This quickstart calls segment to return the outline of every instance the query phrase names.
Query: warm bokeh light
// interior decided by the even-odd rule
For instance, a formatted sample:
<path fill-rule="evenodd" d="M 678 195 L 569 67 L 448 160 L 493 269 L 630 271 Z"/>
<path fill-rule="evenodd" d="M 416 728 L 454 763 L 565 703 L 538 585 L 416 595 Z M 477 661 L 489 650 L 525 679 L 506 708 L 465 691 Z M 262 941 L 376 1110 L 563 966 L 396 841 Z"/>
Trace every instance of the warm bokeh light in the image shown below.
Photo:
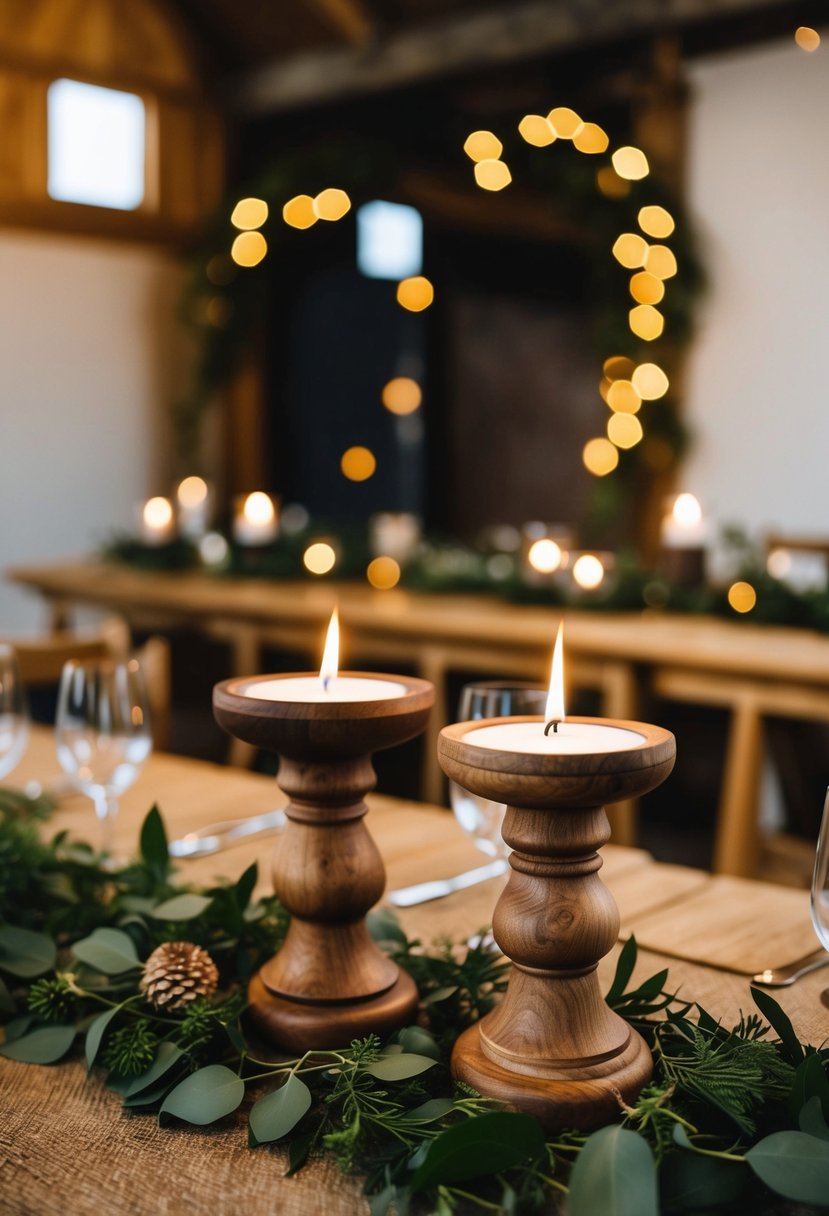
<path fill-rule="evenodd" d="M 607 403 L 610 386 L 613 382 L 612 380 L 605 376 L 599 383 L 599 393 L 603 400 Z"/>
<path fill-rule="evenodd" d="M 249 268 L 258 265 L 267 254 L 267 242 L 259 231 L 240 232 L 234 240 L 231 249 L 231 257 L 236 264 L 242 267 Z"/>
<path fill-rule="evenodd" d="M 252 197 L 240 199 L 235 206 L 231 215 L 231 224 L 241 230 L 254 230 L 259 228 L 266 220 L 268 216 L 268 204 L 264 200 Z"/>
<path fill-rule="evenodd" d="M 576 112 L 567 107 L 556 107 L 548 113 L 547 117 L 555 133 L 559 138 L 571 140 L 584 129 L 584 122 Z"/>
<path fill-rule="evenodd" d="M 632 448 L 643 439 L 643 429 L 638 417 L 630 413 L 614 413 L 609 419 L 607 425 L 607 432 L 609 440 L 617 447 L 625 450 Z"/>
<path fill-rule="evenodd" d="M 387 590 L 392 588 L 400 581 L 401 570 L 397 561 L 387 556 L 378 556 L 369 563 L 366 572 L 367 581 L 376 589 Z"/>
<path fill-rule="evenodd" d="M 217 532 L 208 532 L 198 541 L 198 549 L 201 560 L 208 566 L 219 566 L 227 560 L 229 553 L 229 546 L 225 537 Z"/>
<path fill-rule="evenodd" d="M 607 401 L 608 406 L 615 412 L 633 414 L 637 413 L 641 406 L 641 397 L 631 381 L 622 379 L 613 382 L 608 392 Z"/>
<path fill-rule="evenodd" d="M 584 124 L 581 130 L 574 135 L 573 144 L 580 152 L 588 154 L 600 154 L 606 151 L 609 144 L 609 138 L 605 131 L 598 125 L 592 122 Z"/>
<path fill-rule="evenodd" d="M 167 529 L 173 521 L 173 508 L 171 502 L 166 497 L 156 496 L 149 499 L 144 505 L 142 515 L 144 524 L 150 529 Z"/>
<path fill-rule="evenodd" d="M 474 171 L 476 183 L 483 189 L 494 192 L 504 189 L 512 180 L 509 168 L 503 161 L 495 159 L 487 159 L 476 163 Z"/>
<path fill-rule="evenodd" d="M 696 496 L 688 492 L 678 494 L 672 506 L 672 517 L 677 524 L 684 528 L 694 528 L 702 521 L 702 508 Z"/>
<path fill-rule="evenodd" d="M 655 205 L 641 207 L 638 214 L 638 222 L 643 232 L 652 237 L 660 239 L 666 238 L 672 234 L 675 228 L 675 222 L 672 216 L 665 208 Z"/>
<path fill-rule="evenodd" d="M 334 549 L 329 543 L 319 541 L 309 545 L 303 555 L 303 564 L 310 573 L 318 575 L 326 574 L 332 570 L 336 562 L 336 554 Z"/>
<path fill-rule="evenodd" d="M 644 264 L 646 270 L 654 276 L 662 280 L 668 279 L 676 275 L 678 267 L 675 255 L 666 245 L 653 245 L 648 248 Z"/>
<path fill-rule="evenodd" d="M 629 182 L 620 177 L 611 166 L 604 166 L 596 173 L 596 183 L 600 193 L 609 198 L 622 198 L 627 196 L 630 192 L 631 187 Z"/>
<path fill-rule="evenodd" d="M 624 356 L 612 356 L 605 360 L 603 367 L 604 376 L 611 380 L 624 379 L 630 379 L 635 368 L 635 362 L 631 358 Z"/>
<path fill-rule="evenodd" d="M 604 567 L 599 558 L 591 554 L 583 554 L 575 561 L 573 569 L 573 577 L 578 586 L 585 590 L 593 590 L 600 586 L 604 578 Z"/>
<path fill-rule="evenodd" d="M 645 265 L 645 261 L 648 254 L 649 246 L 643 237 L 633 233 L 623 233 L 617 238 L 612 248 L 613 255 L 622 266 L 629 269 L 637 269 Z"/>
<path fill-rule="evenodd" d="M 336 188 L 326 188 L 314 198 L 312 206 L 314 213 L 319 220 L 336 221 L 342 218 L 351 208 L 351 201 L 348 195 L 344 190 Z"/>
<path fill-rule="evenodd" d="M 737 581 L 731 585 L 728 591 L 728 603 L 734 611 L 744 614 L 749 612 L 756 606 L 757 596 L 755 589 L 750 583 L 743 581 Z"/>
<path fill-rule="evenodd" d="M 314 206 L 314 200 L 308 194 L 301 194 L 292 198 L 285 203 L 282 210 L 283 221 L 290 226 L 302 230 L 309 228 L 317 222 L 317 216 Z"/>
<path fill-rule="evenodd" d="M 219 295 L 210 298 L 207 303 L 205 313 L 208 323 L 215 328 L 224 328 L 229 321 L 233 310 L 232 302 Z"/>
<path fill-rule="evenodd" d="M 479 130 L 470 134 L 463 145 L 464 151 L 469 158 L 475 162 L 479 162 L 483 160 L 497 160 L 501 155 L 503 148 L 501 141 L 491 132 L 486 130 Z"/>
<path fill-rule="evenodd" d="M 179 482 L 176 491 L 178 501 L 182 507 L 193 508 L 199 506 L 206 500 L 208 493 L 208 487 L 206 481 L 199 476 L 188 476 Z"/>
<path fill-rule="evenodd" d="M 415 312 L 423 311 L 432 304 L 434 297 L 434 289 L 432 284 L 425 276 L 414 276 L 402 280 L 398 285 L 396 293 L 397 302 L 407 310 Z"/>
<path fill-rule="evenodd" d="M 642 149 L 630 146 L 624 146 L 617 149 L 612 155 L 613 168 L 620 177 L 630 181 L 640 180 L 649 174 L 649 167 L 647 159 Z"/>
<path fill-rule="evenodd" d="M 418 409 L 422 401 L 422 394 L 420 386 L 415 380 L 409 377 L 395 377 L 386 383 L 382 391 L 382 402 L 384 407 L 395 415 L 409 415 Z"/>
<path fill-rule="evenodd" d="M 819 33 L 814 29 L 810 27 L 801 26 L 796 29 L 794 37 L 796 44 L 805 51 L 812 52 L 818 49 L 821 41 Z"/>
<path fill-rule="evenodd" d="M 604 476 L 610 473 L 618 466 L 619 456 L 616 447 L 607 439 L 603 437 L 598 437 L 588 441 L 584 446 L 582 456 L 584 465 L 590 473 L 596 476 Z"/>
<path fill-rule="evenodd" d="M 342 473 L 347 479 L 358 482 L 365 481 L 373 475 L 376 469 L 376 459 L 372 451 L 366 447 L 357 445 L 351 447 L 344 452 L 341 458 L 340 465 Z"/>
<path fill-rule="evenodd" d="M 534 542 L 529 548 L 527 555 L 527 559 L 531 567 L 539 573 L 551 573 L 559 569 L 562 559 L 562 551 L 560 546 L 550 538 L 542 538 Z"/>
<path fill-rule="evenodd" d="M 261 526 L 271 523 L 275 517 L 275 507 L 273 501 L 269 495 L 261 491 L 256 491 L 247 495 L 243 507 L 244 518 L 251 524 Z"/>
<path fill-rule="evenodd" d="M 518 130 L 523 139 L 532 146 L 543 147 L 552 144 L 557 138 L 556 133 L 548 119 L 542 115 L 530 114 L 525 116 L 518 125 Z"/>
<path fill-rule="evenodd" d="M 638 303 L 647 304 L 657 304 L 662 300 L 665 290 L 663 281 L 647 271 L 640 271 L 632 276 L 630 282 L 630 294 Z"/>
<path fill-rule="evenodd" d="M 629 315 L 629 323 L 631 331 L 639 337 L 646 341 L 651 341 L 661 336 L 664 328 L 664 318 L 658 310 L 651 305 L 641 304 L 630 310 Z"/>
<path fill-rule="evenodd" d="M 775 579 L 783 579 L 790 574 L 793 564 L 792 556 L 790 551 L 784 548 L 775 548 L 769 553 L 766 564 L 768 573 Z"/>
<path fill-rule="evenodd" d="M 657 365 L 653 363 L 643 363 L 634 370 L 631 378 L 634 387 L 642 399 L 650 401 L 657 400 L 664 396 L 667 392 L 669 387 L 669 380 L 665 372 Z"/>

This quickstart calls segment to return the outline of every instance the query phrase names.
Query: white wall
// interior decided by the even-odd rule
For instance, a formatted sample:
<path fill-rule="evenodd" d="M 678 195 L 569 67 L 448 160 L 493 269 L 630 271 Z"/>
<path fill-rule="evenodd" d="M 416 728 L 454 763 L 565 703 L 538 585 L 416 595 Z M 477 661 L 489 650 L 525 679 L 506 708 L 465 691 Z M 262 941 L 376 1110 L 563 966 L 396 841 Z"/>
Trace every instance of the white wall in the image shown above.
<path fill-rule="evenodd" d="M 181 380 L 181 340 L 173 318 L 182 272 L 170 257 L 149 248 L 58 236 L 40 236 L 0 230 L 0 571 L 11 565 L 75 556 L 91 551 L 115 529 L 131 527 L 134 505 L 151 493 L 168 492 L 169 445 L 159 441 L 166 428 L 164 412 L 175 382 Z M 0 635 L 34 631 L 46 617 L 36 597 L 0 580 Z"/>
<path fill-rule="evenodd" d="M 697 438 L 680 481 L 696 494 L 719 522 L 743 523 L 756 535 L 772 528 L 793 535 L 829 535 L 829 140 L 829 45 L 808 55 L 791 41 L 692 62 L 689 66 L 692 100 L 690 120 L 689 206 L 698 223 L 711 282 L 690 360 L 686 416 Z"/>

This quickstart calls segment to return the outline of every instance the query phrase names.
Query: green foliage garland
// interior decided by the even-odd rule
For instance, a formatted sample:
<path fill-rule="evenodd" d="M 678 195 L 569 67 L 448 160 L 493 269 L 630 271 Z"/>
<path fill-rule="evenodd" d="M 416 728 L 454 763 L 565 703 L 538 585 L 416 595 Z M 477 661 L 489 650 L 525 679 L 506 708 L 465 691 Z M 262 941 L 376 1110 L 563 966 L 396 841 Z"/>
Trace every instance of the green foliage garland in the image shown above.
<path fill-rule="evenodd" d="M 607 1002 L 646 1036 L 654 1054 L 654 1078 L 632 1106 L 620 1101 L 619 1121 L 590 1134 L 566 1130 L 548 1141 L 533 1117 L 508 1111 L 450 1080 L 448 1057 L 457 1033 L 488 1010 L 505 984 L 506 965 L 478 944 L 462 952 L 445 942 L 434 952 L 407 938 L 389 911 L 373 916 L 374 935 L 417 980 L 430 1024 L 406 1027 L 385 1045 L 374 1034 L 338 1049 L 277 1061 L 260 1059 L 244 1025 L 244 983 L 261 960 L 279 946 L 286 928 L 286 915 L 273 898 L 250 902 L 257 872 L 252 866 L 237 880 L 196 893 L 177 885 L 172 873 L 162 819 L 154 807 L 142 827 L 139 859 L 119 872 L 103 867 L 90 848 L 60 836 L 41 844 L 25 796 L 6 795 L 0 821 L 0 856 L 18 856 L 18 876 L 5 869 L 0 887 L 0 1012 L 6 1025 L 2 1056 L 39 1065 L 58 1062 L 82 1039 L 86 1062 L 131 1112 L 154 1114 L 161 1124 L 213 1124 L 247 1104 L 249 1146 L 280 1142 L 287 1148 L 289 1176 L 318 1154 L 331 1153 L 343 1170 L 363 1173 L 371 1216 L 407 1212 L 414 1201 L 443 1216 L 461 1209 L 528 1213 L 548 1211 L 551 1194 L 565 1196 L 569 1216 L 639 1216 L 702 1211 L 728 1204 L 733 1212 L 772 1202 L 774 1195 L 816 1207 L 829 1204 L 829 1049 L 801 1045 L 781 1007 L 763 991 L 751 990 L 759 1010 L 727 1029 L 700 1007 L 669 992 L 667 970 L 631 988 L 637 946 L 632 938 L 622 950 Z M 221 990 L 210 1000 L 199 998 L 175 1016 L 157 1011 L 138 991 L 142 961 L 157 944 L 186 938 L 209 949 L 221 972 Z"/>

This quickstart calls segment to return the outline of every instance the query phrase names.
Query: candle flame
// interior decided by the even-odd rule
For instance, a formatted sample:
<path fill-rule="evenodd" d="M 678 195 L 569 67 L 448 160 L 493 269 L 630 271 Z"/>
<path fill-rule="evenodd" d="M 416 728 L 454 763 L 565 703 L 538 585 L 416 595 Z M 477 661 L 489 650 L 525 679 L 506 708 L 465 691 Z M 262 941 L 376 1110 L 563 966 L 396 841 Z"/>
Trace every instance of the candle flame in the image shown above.
<path fill-rule="evenodd" d="M 338 675 L 339 652 L 339 635 L 338 608 L 335 606 L 329 623 L 320 670 L 320 675 L 324 688 L 327 692 L 330 680 Z"/>
<path fill-rule="evenodd" d="M 549 689 L 545 712 L 545 722 L 558 722 L 565 720 L 564 689 L 563 632 L 563 620 L 559 625 L 555 643 L 552 661 Z"/>

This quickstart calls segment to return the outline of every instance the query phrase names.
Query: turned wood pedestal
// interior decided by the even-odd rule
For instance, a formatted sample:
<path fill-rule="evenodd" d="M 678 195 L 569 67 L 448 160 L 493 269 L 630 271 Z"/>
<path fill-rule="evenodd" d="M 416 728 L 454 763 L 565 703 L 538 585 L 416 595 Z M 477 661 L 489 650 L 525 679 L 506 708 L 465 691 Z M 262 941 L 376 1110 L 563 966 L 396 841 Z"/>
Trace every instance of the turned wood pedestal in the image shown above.
<path fill-rule="evenodd" d="M 503 1002 L 458 1039 L 452 1057 L 453 1074 L 482 1093 L 537 1116 L 548 1129 L 570 1126 L 587 1128 L 613 1118 L 619 1109 L 617 1093 L 631 1102 L 652 1074 L 651 1054 L 641 1037 L 604 1003 L 595 968 L 618 938 L 619 914 L 614 900 L 597 875 L 602 863 L 597 851 L 611 836 L 603 804 L 640 796 L 661 783 L 674 766 L 674 736 L 661 728 L 634 722 L 604 720 L 595 724 L 635 731 L 642 741 L 630 750 L 591 754 L 557 754 L 554 740 L 548 754 L 524 754 L 481 747 L 474 743 L 475 729 L 509 723 L 537 721 L 542 732 L 544 720 L 512 718 L 461 723 L 443 728 L 439 742 L 439 762 L 448 776 L 475 794 L 508 804 L 502 834 L 512 850 L 510 878 L 496 906 L 493 921 L 494 939 L 514 965 Z"/>
<path fill-rule="evenodd" d="M 415 985 L 370 939 L 364 915 L 382 896 L 386 883 L 383 861 L 365 823 L 365 794 L 375 786 L 372 753 L 404 742 L 423 731 L 433 702 L 433 686 L 420 679 L 342 672 L 343 677 L 384 680 L 403 686 L 402 695 L 380 700 L 307 702 L 264 700 L 247 694 L 256 681 L 279 681 L 279 675 L 227 680 L 214 688 L 214 713 L 219 724 L 236 738 L 279 754 L 278 783 L 290 799 L 286 809 L 287 823 L 272 858 L 274 892 L 292 916 L 283 948 L 253 977 L 249 987 L 251 1016 L 261 1034 L 275 1045 L 296 1052 L 347 1045 L 351 1039 L 373 1032 L 384 1036 L 415 1018 L 418 997 Z"/>

